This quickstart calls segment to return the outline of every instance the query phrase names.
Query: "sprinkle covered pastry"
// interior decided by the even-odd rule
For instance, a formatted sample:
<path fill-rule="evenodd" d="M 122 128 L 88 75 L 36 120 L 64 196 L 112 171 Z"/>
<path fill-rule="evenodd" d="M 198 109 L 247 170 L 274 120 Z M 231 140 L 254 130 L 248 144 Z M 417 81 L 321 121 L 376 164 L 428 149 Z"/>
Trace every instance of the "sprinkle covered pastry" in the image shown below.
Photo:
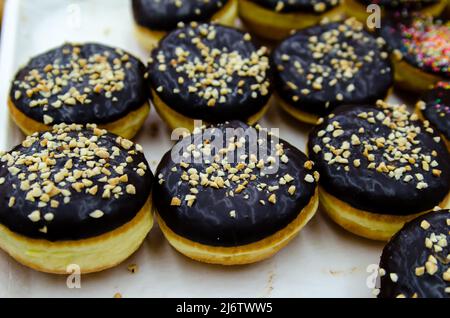
<path fill-rule="evenodd" d="M 201 22 L 217 22 L 226 25 L 233 26 L 235 20 L 237 15 L 237 0 L 132 0 L 132 7 L 138 38 L 145 48 L 150 49 L 156 45 L 158 41 L 167 33 L 172 31 L 177 28 L 180 23 L 189 23 L 194 21 Z"/>
<path fill-rule="evenodd" d="M 146 83 L 145 74 L 145 66 L 136 58 L 124 51 L 99 44 L 88 43 L 86 44 L 67 44 L 32 58 L 27 65 L 18 71 L 11 88 L 9 104 L 12 115 L 18 125 L 24 132 L 29 133 L 46 130 L 54 124 L 67 123 L 76 123 L 80 124 L 95 123 L 108 128 L 117 133 L 131 138 L 143 123 L 149 112 L 149 94 Z"/>
<path fill-rule="evenodd" d="M 418 110 L 425 120 L 428 120 L 446 140 L 448 146 L 449 146 L 450 134 L 450 82 L 439 82 L 435 87 L 430 90 L 423 96 L 421 101 L 417 105 Z"/>
<path fill-rule="evenodd" d="M 450 210 L 441 210 L 424 215 L 406 224 L 403 229 L 394 236 L 384 249 L 380 260 L 381 284 L 379 292 L 379 298 L 450 298 L 450 251 L 449 247 L 450 221 Z"/>
<path fill-rule="evenodd" d="M 241 122 L 234 121 L 204 130 L 197 130 L 174 146 L 173 150 L 164 156 L 157 170 L 158 181 L 153 194 L 161 228 L 173 246 L 182 253 L 199 261 L 229 265 L 251 263 L 269 257 L 289 241 L 309 220 L 314 214 L 317 208 L 317 184 L 319 177 L 312 162 L 301 152 L 286 142 L 278 139 L 263 129 L 250 127 Z M 178 160 L 173 159 L 174 154 L 179 154 Z"/>
<path fill-rule="evenodd" d="M 417 115 L 408 112 L 406 106 L 389 105 L 380 101 L 377 107 L 370 106 L 342 107 L 338 109 L 313 130 L 309 139 L 309 153 L 321 175 L 321 199 L 326 211 L 334 220 L 345 228 L 362 236 L 381 240 L 388 239 L 407 221 L 411 219 L 417 214 L 430 210 L 439 205 L 443 208 L 449 206 L 450 172 L 450 156 L 441 138 L 428 124 L 422 124 Z"/>
<path fill-rule="evenodd" d="M 396 71 L 396 80 L 402 87 L 407 89 L 424 91 L 437 82 L 450 78 L 450 23 L 428 17 L 415 16 L 407 19 L 385 21 L 382 25 L 381 34 L 393 52 L 393 56 L 397 66 Z"/>
<path fill-rule="evenodd" d="M 322 20 L 335 21 L 341 19 L 344 10 L 343 1 L 339 0 L 239 0 L 239 13 L 242 20 L 249 31 L 263 38 L 274 40 L 280 40 L 286 37 L 293 30 L 302 29 L 316 25 Z"/>
<path fill-rule="evenodd" d="M 141 146 L 91 125 L 86 126 L 61 124 L 54 126 L 51 131 L 35 134 L 26 138 L 21 144 L 10 151 L 1 155 L 0 168 L 0 233 L 6 237 L 0 246 L 21 262 L 27 265 L 44 271 L 57 272 L 65 271 L 61 263 L 69 260 L 53 255 L 48 255 L 48 264 L 39 264 L 42 260 L 36 255 L 27 255 L 27 249 L 34 248 L 38 251 L 48 245 L 50 252 L 66 252 L 84 265 L 84 272 L 94 271 L 116 264 L 119 260 L 106 257 L 97 264 L 86 263 L 92 261 L 92 253 L 106 253 L 104 244 L 121 237 L 125 241 L 115 247 L 118 251 L 114 257 L 123 259 L 129 256 L 128 251 L 134 252 L 150 229 L 152 224 L 149 201 L 153 177 L 143 154 Z M 98 243 L 97 249 L 91 246 L 92 250 L 84 251 L 82 247 L 92 245 Z M 70 247 L 75 248 L 74 255 L 70 254 Z M 130 234 L 135 229 L 135 235 Z M 76 242 L 71 245 L 67 242 Z"/>
<path fill-rule="evenodd" d="M 170 127 L 193 126 L 193 119 L 200 119 L 210 123 L 215 123 L 234 119 L 238 119 L 253 123 L 263 115 L 271 95 L 271 84 L 269 80 L 270 70 L 269 58 L 265 47 L 257 47 L 252 41 L 250 35 L 231 28 L 217 25 L 192 23 L 187 27 L 177 29 L 164 38 L 153 52 L 149 62 L 150 85 L 154 93 L 154 103 L 160 114 L 168 123 Z"/>
<path fill-rule="evenodd" d="M 386 97 L 393 82 L 392 68 L 387 53 L 384 49 L 385 40 L 375 37 L 363 29 L 363 25 L 352 18 L 342 23 L 334 23 L 317 26 L 301 31 L 288 38 L 277 47 L 273 54 L 275 73 L 275 87 L 282 107 L 295 118 L 310 123 L 315 124 L 318 118 L 327 115 L 340 105 L 371 103 Z"/>

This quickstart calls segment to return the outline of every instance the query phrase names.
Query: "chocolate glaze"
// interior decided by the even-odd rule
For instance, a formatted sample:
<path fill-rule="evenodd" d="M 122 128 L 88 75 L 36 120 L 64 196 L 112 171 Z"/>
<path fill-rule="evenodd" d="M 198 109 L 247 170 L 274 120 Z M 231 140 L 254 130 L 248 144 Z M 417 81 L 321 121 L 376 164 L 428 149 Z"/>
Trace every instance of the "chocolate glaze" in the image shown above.
<path fill-rule="evenodd" d="M 424 21 L 430 20 L 434 25 L 445 25 L 450 29 L 450 23 L 435 19 L 434 20 L 430 17 L 424 18 L 420 18 L 416 16 L 386 19 L 382 21 L 380 30 L 379 31 L 380 35 L 384 38 L 388 46 L 391 51 L 397 50 L 401 52 L 403 60 L 413 66 L 418 68 L 423 71 L 440 77 L 444 79 L 450 79 L 449 67 L 439 69 L 434 69 L 429 65 L 424 64 L 421 58 L 421 56 L 416 54 L 414 49 L 409 50 L 405 45 L 404 40 L 407 39 L 403 34 L 404 33 L 400 30 L 405 27 L 410 27 L 414 19 L 421 19 Z M 449 41 L 444 39 L 442 41 Z"/>
<path fill-rule="evenodd" d="M 308 149 L 310 157 L 314 161 L 321 176 L 320 184 L 327 192 L 355 208 L 378 214 L 401 215 L 409 215 L 429 210 L 436 206 L 448 195 L 450 188 L 450 156 L 442 140 L 438 143 L 432 139 L 438 135 L 425 133 L 421 121 L 415 121 L 414 125 L 421 128 L 422 132 L 415 138 L 420 141 L 421 153 L 430 154 L 432 150 L 436 150 L 438 156 L 432 158 L 439 163 L 438 169 L 442 170 L 441 177 L 436 177 L 429 173 L 424 173 L 420 166 L 411 165 L 412 171 L 407 173 L 413 176 L 417 173 L 423 174 L 424 180 L 429 186 L 425 189 L 417 190 L 417 179 L 409 182 L 404 182 L 403 177 L 399 180 L 372 169 L 367 169 L 368 160 L 363 154 L 364 146 L 360 145 L 350 147 L 351 155 L 348 159 L 349 163 L 349 172 L 345 171 L 343 164 L 329 164 L 324 158 L 324 152 L 328 152 L 323 141 L 323 137 L 318 137 L 318 132 L 325 129 L 330 123 L 337 121 L 342 127 L 344 134 L 336 138 L 332 137 L 330 133 L 324 135 L 331 138 L 330 145 L 339 148 L 344 141 L 351 142 L 352 133 L 357 135 L 362 142 L 371 138 L 383 137 L 387 139 L 392 130 L 378 121 L 374 124 L 369 123 L 366 119 L 359 118 L 358 114 L 365 112 L 374 112 L 375 115 L 383 111 L 373 106 L 344 106 L 336 109 L 332 118 L 326 118 L 323 123 L 314 128 L 309 137 Z M 382 148 L 371 152 L 375 155 L 377 167 L 383 152 Z M 362 164 L 357 168 L 352 164 L 355 159 L 359 159 Z M 313 149 L 315 145 L 321 146 L 322 150 L 317 154 Z M 362 126 L 366 131 L 362 134 L 358 132 Z"/>
<path fill-rule="evenodd" d="M 421 110 L 423 115 L 442 135 L 446 137 L 447 140 L 450 140 L 450 82 L 442 82 L 428 92 L 423 96 L 422 100 L 425 104 L 425 109 Z"/>
<path fill-rule="evenodd" d="M 380 262 L 380 267 L 386 271 L 386 275 L 381 277 L 381 285 L 379 298 L 395 298 L 402 295 L 408 298 L 412 297 L 425 298 L 449 298 L 450 294 L 445 292 L 445 288 L 450 287 L 450 283 L 443 280 L 443 273 L 449 269 L 449 262 L 447 256 L 450 252 L 449 246 L 444 247 L 440 253 L 428 248 L 424 245 L 425 239 L 433 233 L 437 235 L 442 234 L 448 236 L 450 228 L 447 223 L 450 218 L 449 210 L 443 210 L 430 213 L 415 219 L 404 226 L 390 241 L 386 246 L 383 251 Z M 426 272 L 420 276 L 415 275 L 416 268 L 424 266 L 430 255 L 434 256 L 438 263 L 438 270 L 433 276 Z M 421 227 L 421 223 L 425 220 L 432 226 L 426 230 Z M 393 282 L 389 275 L 393 273 L 397 274 L 398 278 L 397 282 Z"/>
<path fill-rule="evenodd" d="M 124 87 L 121 91 L 114 92 L 113 96 L 117 98 L 117 102 L 105 97 L 104 93 L 99 94 L 92 92 L 88 94 L 88 99 L 93 101 L 89 104 L 78 103 L 72 106 L 63 105 L 59 108 L 48 106 L 46 111 L 44 107 L 29 107 L 31 102 L 42 98 L 41 94 L 34 94 L 30 99 L 26 93 L 26 89 L 20 87 L 19 82 L 23 81 L 31 70 L 37 70 L 45 76 L 44 68 L 55 63 L 62 66 L 70 65 L 72 55 L 63 53 L 66 49 L 71 51 L 76 47 L 80 48 L 80 58 L 88 58 L 94 54 L 107 52 L 111 55 L 107 60 L 112 64 L 113 60 L 122 56 L 116 49 L 101 44 L 91 43 L 80 45 L 68 43 L 39 55 L 31 59 L 26 66 L 19 70 L 11 87 L 10 98 L 18 109 L 27 116 L 39 122 L 43 122 L 43 116 L 47 115 L 53 118 L 52 124 L 67 123 L 89 124 L 87 123 L 107 124 L 122 118 L 131 112 L 141 107 L 148 101 L 150 96 L 144 76 L 146 70 L 144 64 L 127 52 L 119 51 L 129 55 L 130 68 L 123 67 L 125 72 Z M 89 86 L 89 76 L 83 76 L 82 81 L 63 87 L 62 91 L 47 98 L 50 105 L 58 100 L 57 95 L 63 95 L 68 92 L 70 88 L 75 87 L 80 91 Z M 17 101 L 15 97 L 16 91 L 21 91 L 21 96 Z"/>
<path fill-rule="evenodd" d="M 355 0 L 362 4 L 367 6 L 371 4 L 376 4 L 381 5 L 383 9 L 390 10 L 406 10 L 413 11 L 420 10 L 427 7 L 435 4 L 439 2 L 439 0 Z"/>
<path fill-rule="evenodd" d="M 279 2 L 282 2 L 284 5 L 279 12 L 286 13 L 304 13 L 315 14 L 319 15 L 336 7 L 340 4 L 340 0 L 281 0 L 283 1 L 275 0 L 250 0 L 253 2 L 267 9 L 275 10 Z M 322 3 L 326 6 L 324 10 L 316 10 L 314 6 L 318 4 L 318 3 Z"/>
<path fill-rule="evenodd" d="M 181 0 L 182 6 L 178 7 L 175 0 L 133 0 L 132 3 L 134 18 L 138 25 L 154 30 L 163 31 L 170 31 L 176 28 L 178 23 L 181 22 L 187 23 L 192 21 L 207 22 L 230 1 L 228 0 L 210 0 L 206 1 L 200 0 Z"/>
<path fill-rule="evenodd" d="M 172 161 L 170 151 L 164 156 L 157 170 L 158 177 L 162 176 L 165 181 L 161 184 L 156 184 L 153 195 L 154 202 L 159 214 L 169 228 L 177 234 L 192 241 L 212 246 L 233 247 L 253 243 L 263 239 L 284 228 L 296 218 L 300 212 L 310 201 L 315 191 L 317 184 L 304 181 L 305 175 L 314 171 L 304 169 L 304 164 L 308 159 L 301 151 L 284 141 L 280 140 L 284 145 L 285 152 L 289 159 L 288 164 L 281 164 L 278 173 L 261 177 L 258 172 L 258 177 L 255 181 L 251 181 L 246 190 L 232 197 L 226 195 L 227 189 L 214 189 L 210 187 L 200 187 L 195 204 L 190 208 L 184 203 L 180 206 L 171 206 L 171 199 L 176 196 L 182 197 L 189 193 L 189 187 L 184 183 L 180 185 L 179 182 L 182 170 L 179 166 L 176 172 L 171 171 L 173 167 L 177 165 Z M 256 183 L 264 182 L 270 185 L 277 185 L 279 178 L 287 173 L 295 179 L 288 185 L 296 185 L 297 191 L 293 196 L 289 195 L 286 188 L 281 188 L 277 192 L 277 203 L 273 205 L 267 201 L 267 191 L 257 191 Z M 234 121 L 233 122 L 220 125 L 216 128 L 223 131 L 227 128 L 249 128 L 245 123 Z M 199 172 L 205 169 L 205 164 L 192 164 Z M 236 218 L 231 218 L 229 212 L 236 210 Z M 266 200 L 266 205 L 259 204 L 259 200 Z M 249 199 L 244 199 L 245 194 L 249 194 Z M 187 140 L 193 140 L 193 136 L 189 136 Z"/>
<path fill-rule="evenodd" d="M 176 68 L 167 63 L 167 70 L 159 71 L 158 54 L 163 53 L 167 62 L 177 58 L 176 49 L 181 48 L 190 53 L 187 59 L 190 63 L 197 59 L 204 61 L 201 52 L 192 41 L 192 37 L 199 37 L 211 50 L 215 48 L 231 52 L 235 51 L 244 58 L 249 58 L 259 49 L 252 41 L 244 40 L 244 33 L 236 29 L 212 24 L 203 24 L 196 27 L 191 26 L 175 30 L 167 35 L 159 44 L 158 48 L 152 52 L 153 63 L 149 63 L 149 78 L 151 87 L 155 90 L 159 87 L 163 88 L 162 92 L 157 93 L 164 103 L 179 113 L 190 118 L 204 120 L 211 124 L 236 119 L 245 121 L 250 117 L 260 111 L 269 102 L 272 86 L 270 85 L 266 95 L 259 94 L 256 98 L 252 96 L 253 91 L 250 87 L 259 82 L 253 77 L 243 77 L 234 72 L 231 81 L 227 83 L 230 93 L 226 95 L 226 102 L 222 103 L 217 102 L 215 106 L 208 106 L 208 100 L 188 91 L 188 87 L 195 84 L 192 79 L 188 77 L 184 73 L 178 73 Z M 201 28 L 214 28 L 216 34 L 214 39 L 208 39 L 199 33 Z M 261 75 L 264 82 L 269 82 L 270 70 Z M 180 85 L 177 80 L 180 76 L 184 78 L 184 83 Z M 243 79 L 244 85 L 240 88 L 238 84 Z M 180 34 L 186 34 L 185 38 L 180 38 Z M 174 89 L 179 89 L 179 93 L 174 93 Z M 242 93 L 237 92 L 241 89 Z"/>
<path fill-rule="evenodd" d="M 128 175 L 129 183 L 134 185 L 136 189 L 136 194 L 132 195 L 125 193 L 117 199 L 112 195 L 110 199 L 102 199 L 102 189 L 105 184 L 99 181 L 104 175 L 99 175 L 90 179 L 99 189 L 97 195 L 90 195 L 83 191 L 79 193 L 71 189 L 71 185 L 68 181 L 66 186 L 60 188 L 71 190 L 71 201 L 67 204 L 63 203 L 63 195 L 52 198 L 60 203 L 58 208 L 51 208 L 49 204 L 45 207 L 38 207 L 38 200 L 34 202 L 26 200 L 27 192 L 20 189 L 21 182 L 17 176 L 9 173 L 7 163 L 0 161 L 0 178 L 5 178 L 5 182 L 0 185 L 0 223 L 12 231 L 30 238 L 43 239 L 50 241 L 81 240 L 104 234 L 114 230 L 132 220 L 143 207 L 149 197 L 153 180 L 153 175 L 149 168 L 144 176 L 137 175 L 138 164 L 142 162 L 148 167 L 147 162 L 143 153 L 139 152 L 135 155 L 131 155 L 116 143 L 116 135 L 109 133 L 99 138 L 98 146 L 110 149 L 114 146 L 120 147 L 120 154 L 113 159 L 109 159 L 110 165 L 117 165 L 124 162 L 127 156 L 131 156 L 135 160 L 124 168 L 124 173 Z M 27 156 L 44 149 L 37 140 L 32 146 L 27 148 L 21 145 L 12 149 L 10 153 L 18 151 Z M 81 133 L 89 139 L 94 133 L 90 130 L 68 132 L 68 136 L 75 137 Z M 77 158 L 73 158 L 74 169 L 82 170 L 87 168 L 86 163 Z M 41 220 L 37 222 L 32 222 L 27 215 L 38 209 L 41 213 Z M 57 160 L 54 170 L 60 170 L 69 159 L 65 157 Z M 98 209 L 103 212 L 104 216 L 98 219 L 90 217 L 90 213 Z M 45 221 L 43 217 L 46 213 L 54 213 L 54 219 L 50 222 Z M 11 197 L 15 197 L 16 203 L 11 209 L 8 204 Z M 47 225 L 47 233 L 43 233 L 38 230 Z M 111 178 L 119 176 L 113 169 Z M 20 165 L 21 171 L 26 171 L 26 167 Z M 41 141 L 43 133 L 36 135 Z"/>
<path fill-rule="evenodd" d="M 392 65 L 386 54 L 381 57 L 384 47 L 376 38 L 366 31 L 362 29 L 363 39 L 348 38 L 340 31 L 338 43 L 346 42 L 353 47 L 356 55 L 363 64 L 353 77 L 343 80 L 339 80 L 333 87 L 328 83 L 335 78 L 337 71 L 332 67 L 331 60 L 340 58 L 338 54 L 339 50 L 331 51 L 319 60 L 314 58 L 312 50 L 308 46 L 310 37 L 314 36 L 321 37 L 325 32 L 337 29 L 344 24 L 336 23 L 323 25 L 316 26 L 300 31 L 283 41 L 273 52 L 273 61 L 276 66 L 282 66 L 282 71 L 278 67 L 274 73 L 274 84 L 277 93 L 286 103 L 302 111 L 319 116 L 326 116 L 336 107 L 340 105 L 372 103 L 379 99 L 384 99 L 393 83 Z M 325 77 L 320 90 L 315 90 L 307 78 L 313 63 L 325 66 L 330 75 Z M 374 51 L 372 62 L 365 61 L 364 56 Z M 299 62 L 303 70 L 303 74 L 299 73 L 296 66 Z M 348 92 L 347 88 L 350 85 L 354 85 L 354 90 Z M 295 84 L 296 88 L 292 89 L 288 84 L 289 82 Z M 337 100 L 337 94 L 342 94 L 343 100 Z M 301 92 L 307 88 L 310 92 L 306 95 Z M 282 58 L 286 55 L 290 57 L 287 61 Z M 316 76 L 322 76 L 324 72 L 319 72 Z M 298 97 L 297 101 L 292 100 L 294 96 Z"/>

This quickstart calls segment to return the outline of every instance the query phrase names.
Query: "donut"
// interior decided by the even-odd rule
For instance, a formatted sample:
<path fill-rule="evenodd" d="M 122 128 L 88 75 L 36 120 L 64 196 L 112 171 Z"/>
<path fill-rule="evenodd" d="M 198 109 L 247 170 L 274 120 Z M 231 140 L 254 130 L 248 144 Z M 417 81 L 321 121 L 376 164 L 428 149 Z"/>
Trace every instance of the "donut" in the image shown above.
<path fill-rule="evenodd" d="M 194 126 L 194 120 L 201 120 L 205 123 L 212 124 L 229 120 L 240 120 L 253 124 L 257 122 L 267 110 L 272 91 L 270 76 L 270 63 L 266 47 L 259 47 L 252 42 L 250 35 L 229 27 L 211 24 L 198 24 L 194 22 L 189 26 L 178 29 L 167 35 L 152 52 L 148 68 L 150 87 L 152 93 L 153 103 L 160 116 L 164 119 L 170 128 L 185 127 L 192 130 Z"/>
<path fill-rule="evenodd" d="M 48 130 L 55 124 L 83 124 L 94 123 L 111 132 L 126 138 L 132 138 L 139 130 L 147 118 L 150 108 L 148 87 L 146 77 L 146 67 L 136 58 L 122 50 L 95 43 L 77 44 L 68 43 L 32 58 L 23 68 L 18 71 L 11 86 L 8 103 L 11 116 L 19 128 L 27 135 Z"/>
<path fill-rule="evenodd" d="M 159 225 L 171 245 L 181 253 L 190 258 L 201 262 L 225 265 L 249 264 L 268 258 L 287 245 L 315 214 L 318 204 L 317 181 L 319 177 L 312 162 L 298 149 L 258 126 L 250 127 L 241 121 L 231 121 L 208 128 L 197 128 L 194 132 L 181 139 L 163 158 L 157 169 L 157 180 L 153 194 Z"/>
<path fill-rule="evenodd" d="M 417 115 L 409 113 L 405 105 L 390 105 L 380 101 L 374 106 L 343 106 L 327 117 L 310 133 L 308 144 L 308 151 L 321 176 L 319 196 L 322 208 L 335 222 L 347 230 L 360 236 L 376 240 L 388 240 L 408 221 L 439 206 L 444 209 L 450 207 L 450 156 L 443 141 L 433 129 L 422 124 Z"/>
<path fill-rule="evenodd" d="M 164 36 L 177 28 L 179 24 L 189 23 L 193 21 L 202 22 L 215 22 L 233 27 L 237 16 L 237 0 L 166 0 L 162 1 L 158 0 L 132 0 L 132 7 L 135 24 L 136 36 L 143 47 L 151 51 Z"/>
<path fill-rule="evenodd" d="M 344 105 L 373 104 L 379 99 L 384 99 L 388 94 L 393 84 L 393 72 L 388 53 L 384 50 L 384 40 L 375 37 L 363 29 L 363 25 L 354 19 L 349 19 L 342 23 L 332 23 L 313 27 L 300 31 L 283 41 L 273 52 L 274 85 L 278 103 L 289 115 L 303 122 L 315 125 L 319 118 L 329 115 L 337 106 Z"/>
<path fill-rule="evenodd" d="M 447 0 L 447 4 L 444 14 L 444 15 L 448 20 L 450 17 L 450 0 Z"/>
<path fill-rule="evenodd" d="M 0 0 L 0 23 L 2 22 L 3 18 L 4 4 L 4 0 Z"/>
<path fill-rule="evenodd" d="M 423 14 L 430 15 L 435 17 L 440 15 L 445 8 L 447 0 L 345 0 L 345 10 L 348 16 L 356 17 L 360 21 L 365 23 L 369 17 L 373 12 L 367 12 L 367 7 L 372 4 L 380 5 L 381 10 L 381 16 L 386 17 L 396 15 L 408 16 L 409 15 L 418 13 Z"/>
<path fill-rule="evenodd" d="M 383 250 L 380 262 L 380 288 L 377 292 L 379 298 L 450 298 L 450 250 L 448 246 L 448 240 L 450 228 L 450 210 L 441 210 L 424 215 L 409 222 L 390 240 Z"/>
<path fill-rule="evenodd" d="M 384 21 L 380 30 L 381 36 L 385 39 L 388 45 L 393 52 L 392 57 L 395 68 L 395 79 L 396 83 L 400 88 L 413 92 L 422 93 L 438 82 L 450 79 L 450 23 L 424 16 L 415 16 L 407 19 L 393 19 Z"/>
<path fill-rule="evenodd" d="M 344 9 L 341 0 L 239 0 L 239 14 L 241 19 L 250 32 L 262 38 L 272 40 L 281 40 L 288 36 L 292 30 L 302 29 L 313 26 L 325 19 L 332 21 L 338 21 L 344 13 Z"/>
<path fill-rule="evenodd" d="M 434 88 L 430 90 L 423 96 L 422 100 L 418 102 L 416 106 L 417 112 L 422 119 L 428 121 L 441 134 L 447 145 L 447 147 L 450 151 L 450 82 L 439 82 Z"/>
<path fill-rule="evenodd" d="M 95 125 L 60 124 L 55 126 L 48 131 L 31 135 L 9 152 L 1 154 L 0 165 L 0 248 L 22 264 L 38 271 L 57 274 L 66 274 L 71 265 L 77 265 L 82 273 L 98 272 L 117 265 L 134 253 L 141 244 L 153 225 L 151 192 L 153 177 L 143 153 L 141 146 L 130 141 L 99 128 Z"/>

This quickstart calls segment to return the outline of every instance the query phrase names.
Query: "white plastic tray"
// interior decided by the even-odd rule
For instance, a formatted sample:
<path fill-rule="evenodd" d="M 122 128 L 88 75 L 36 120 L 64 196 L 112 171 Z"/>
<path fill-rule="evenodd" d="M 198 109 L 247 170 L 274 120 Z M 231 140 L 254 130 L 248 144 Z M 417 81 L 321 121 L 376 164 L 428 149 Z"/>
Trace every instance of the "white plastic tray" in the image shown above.
<path fill-rule="evenodd" d="M 372 297 L 371 291 L 366 282 L 371 273 L 366 272 L 369 265 L 378 263 L 383 243 L 369 241 L 350 234 L 335 225 L 319 211 L 317 215 L 289 245 L 273 258 L 254 265 L 235 267 L 226 267 L 207 265 L 189 260 L 172 249 L 156 225 L 138 252 L 118 267 L 101 273 L 83 276 L 81 280 L 81 289 L 69 289 L 66 285 L 66 277 L 54 276 L 37 272 L 20 265 L 4 253 L 0 251 L 0 297 L 111 297 L 119 291 L 124 297 Z M 0 68 L 0 149 L 8 150 L 24 137 L 9 119 L 6 105 L 10 82 L 19 66 L 24 64 L 32 56 L 59 45 L 65 41 L 95 41 L 123 48 L 146 60 L 148 54 L 140 48 L 134 37 L 130 0 L 7 0 L 3 25 Z M 154 171 L 163 154 L 171 148 L 170 133 L 154 111 L 136 140 L 144 146 L 147 158 Z M 307 128 L 291 120 L 275 107 L 271 109 L 262 122 L 263 126 L 280 128 L 280 136 L 304 151 L 307 133 Z M 127 265 L 137 263 L 140 271 L 135 275 L 127 271 Z"/>

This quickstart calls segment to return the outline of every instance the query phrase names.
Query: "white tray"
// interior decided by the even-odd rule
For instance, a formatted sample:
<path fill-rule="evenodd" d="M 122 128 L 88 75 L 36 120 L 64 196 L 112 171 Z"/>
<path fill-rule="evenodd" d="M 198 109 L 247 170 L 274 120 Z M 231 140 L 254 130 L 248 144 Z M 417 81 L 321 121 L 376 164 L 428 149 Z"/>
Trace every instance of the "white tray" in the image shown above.
<path fill-rule="evenodd" d="M 39 273 L 20 265 L 4 253 L 0 251 L 0 297 L 111 297 L 119 291 L 124 297 L 372 297 L 371 291 L 366 282 L 370 275 L 367 271 L 368 266 L 378 263 L 383 243 L 369 241 L 350 234 L 335 225 L 319 211 L 315 217 L 297 237 L 283 250 L 271 259 L 253 265 L 228 268 L 202 264 L 189 260 L 172 249 L 156 225 L 138 252 L 118 267 L 101 273 L 83 276 L 81 280 L 81 289 L 69 289 L 66 285 L 66 278 Z M 146 60 L 148 54 L 140 48 L 134 37 L 130 0 L 7 0 L 2 36 L 0 71 L 1 76 L 0 89 L 0 149 L 8 150 L 24 137 L 9 119 L 6 105 L 10 82 L 19 66 L 23 65 L 32 56 L 59 45 L 65 41 L 95 41 L 123 48 Z M 170 134 L 165 125 L 153 111 L 136 140 L 144 146 L 147 158 L 154 172 L 161 156 L 171 148 Z M 307 129 L 290 119 L 275 108 L 271 109 L 262 122 L 262 126 L 279 128 L 281 137 L 301 149 L 305 149 Z M 133 275 L 127 271 L 127 265 L 137 263 L 140 271 Z"/>

